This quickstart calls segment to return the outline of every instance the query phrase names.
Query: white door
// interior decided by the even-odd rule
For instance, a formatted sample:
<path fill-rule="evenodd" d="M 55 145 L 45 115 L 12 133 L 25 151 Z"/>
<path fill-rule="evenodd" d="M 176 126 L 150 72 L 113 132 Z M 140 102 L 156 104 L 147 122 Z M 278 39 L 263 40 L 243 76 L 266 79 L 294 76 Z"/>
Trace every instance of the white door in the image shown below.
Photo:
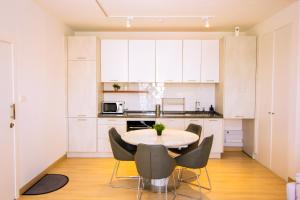
<path fill-rule="evenodd" d="M 96 62 L 94 61 L 69 61 L 68 64 L 68 117 L 97 117 L 97 96 Z"/>
<path fill-rule="evenodd" d="M 96 152 L 97 146 L 97 119 L 95 118 L 70 118 L 68 119 L 69 123 L 69 152 Z"/>
<path fill-rule="evenodd" d="M 212 83 L 219 82 L 219 40 L 202 40 L 202 54 L 201 73 L 201 82 L 206 83 Z"/>
<path fill-rule="evenodd" d="M 270 162 L 271 156 L 270 158 L 271 146 L 271 116 L 270 114 L 272 106 L 271 104 L 272 100 L 272 81 L 273 59 L 273 33 L 270 33 L 263 36 L 261 40 L 260 47 L 260 61 L 257 74 L 258 94 L 258 112 L 257 119 L 258 123 L 257 154 L 257 160 L 267 167 L 270 167 Z"/>
<path fill-rule="evenodd" d="M 157 40 L 156 43 L 156 82 L 182 82 L 182 40 Z"/>
<path fill-rule="evenodd" d="M 183 40 L 183 82 L 200 82 L 201 74 L 201 58 L 202 44 L 201 40 Z"/>
<path fill-rule="evenodd" d="M 214 135 L 212 149 L 211 148 L 211 153 L 222 153 L 223 151 L 223 140 L 224 136 L 223 131 L 223 120 L 221 119 L 204 119 L 203 135 L 204 137 L 208 137 L 212 135 Z"/>
<path fill-rule="evenodd" d="M 101 40 L 101 81 L 104 82 L 128 82 L 128 40 Z"/>
<path fill-rule="evenodd" d="M 4 42 L 0 41 L 0 95 L 1 93 L 0 100 L 0 156 L 1 160 L 0 161 L 0 198 L 2 200 L 13 200 L 15 196 L 15 164 L 14 141 L 14 128 L 9 126 L 11 126 L 13 121 L 11 117 L 12 113 L 10 107 L 13 102 L 12 71 L 13 67 L 12 62 L 13 57 L 12 54 L 12 48 L 11 44 Z"/>
<path fill-rule="evenodd" d="M 129 43 L 129 82 L 155 82 L 155 40 L 130 40 Z"/>
<path fill-rule="evenodd" d="M 296 99 L 295 91 L 293 89 L 293 75 L 292 54 L 293 56 L 292 47 L 292 38 L 293 34 L 292 25 L 289 25 L 279 29 L 275 32 L 274 51 L 274 67 L 273 74 L 274 72 L 273 81 L 274 86 L 273 103 L 272 128 L 271 157 L 271 170 L 277 174 L 284 179 L 287 179 L 288 175 L 288 152 L 289 146 L 288 141 L 289 137 L 288 133 L 292 132 L 291 122 L 292 122 L 294 117 L 293 114 L 295 108 L 294 107 L 293 99 Z"/>

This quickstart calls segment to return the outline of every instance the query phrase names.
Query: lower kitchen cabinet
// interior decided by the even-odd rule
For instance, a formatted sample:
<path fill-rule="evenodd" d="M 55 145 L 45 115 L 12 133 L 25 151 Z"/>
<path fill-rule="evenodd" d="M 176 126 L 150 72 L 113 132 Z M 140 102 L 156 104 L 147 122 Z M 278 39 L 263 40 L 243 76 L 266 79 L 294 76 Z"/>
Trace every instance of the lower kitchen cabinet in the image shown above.
<path fill-rule="evenodd" d="M 211 156 L 209 157 L 220 157 L 222 152 L 223 152 L 224 146 L 223 148 L 224 144 L 223 123 L 223 119 L 204 119 L 204 126 L 202 134 L 203 134 L 203 137 L 207 137 L 211 135 L 214 135 L 212 148 L 211 151 Z"/>
<path fill-rule="evenodd" d="M 98 119 L 98 152 L 109 155 L 112 153 L 111 147 L 109 139 L 109 130 L 112 128 L 116 128 L 119 134 L 126 132 L 126 121 L 125 119 L 109 118 L 100 118 L 102 119 Z"/>
<path fill-rule="evenodd" d="M 172 118 L 160 118 L 156 120 L 159 124 L 160 123 L 164 124 L 166 128 L 171 129 L 175 129 L 184 130 L 185 128 L 185 121 L 184 119 Z"/>
<path fill-rule="evenodd" d="M 69 128 L 68 137 L 69 135 L 68 140 L 69 143 L 68 148 L 68 152 L 78 152 L 83 153 L 96 152 L 97 150 L 97 140 L 96 142 L 97 134 L 97 118 L 68 118 L 68 130 Z"/>

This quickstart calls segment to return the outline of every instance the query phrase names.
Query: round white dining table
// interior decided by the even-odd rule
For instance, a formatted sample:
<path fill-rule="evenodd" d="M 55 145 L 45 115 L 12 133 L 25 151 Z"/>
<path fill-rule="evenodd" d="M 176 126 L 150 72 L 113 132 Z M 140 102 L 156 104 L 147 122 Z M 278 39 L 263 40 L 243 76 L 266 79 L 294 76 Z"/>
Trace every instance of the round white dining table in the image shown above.
<path fill-rule="evenodd" d="M 174 129 L 164 129 L 161 136 L 157 136 L 156 130 L 152 129 L 142 129 L 140 130 L 136 130 L 127 132 L 122 134 L 121 137 L 124 141 L 128 143 L 133 145 L 137 145 L 141 143 L 143 144 L 154 145 L 163 145 L 167 147 L 168 148 L 176 148 L 185 147 L 190 144 L 198 140 L 199 136 L 193 133 L 186 131 Z"/>

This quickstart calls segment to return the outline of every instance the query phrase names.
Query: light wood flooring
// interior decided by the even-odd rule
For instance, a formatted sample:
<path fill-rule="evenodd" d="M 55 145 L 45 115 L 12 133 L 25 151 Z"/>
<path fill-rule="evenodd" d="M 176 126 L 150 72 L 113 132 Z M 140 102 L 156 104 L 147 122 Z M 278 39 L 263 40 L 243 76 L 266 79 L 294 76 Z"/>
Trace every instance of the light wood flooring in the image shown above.
<path fill-rule="evenodd" d="M 226 152 L 221 159 L 209 159 L 208 169 L 211 179 L 213 188 L 211 192 L 202 189 L 200 194 L 198 189 L 187 184 L 183 184 L 177 189 L 177 193 L 185 194 L 195 198 L 206 200 L 281 200 L 286 199 L 285 186 L 285 182 L 251 158 L 240 152 Z M 70 180 L 66 186 L 55 192 L 43 195 L 33 196 L 21 196 L 19 200 L 105 200 L 118 199 L 123 200 L 136 199 L 136 190 L 127 189 L 111 188 L 108 184 L 114 164 L 114 160 L 109 158 L 90 158 L 86 159 L 80 158 L 73 158 L 64 160 L 56 165 L 50 172 L 53 173 L 61 173 L 67 175 Z M 123 162 L 120 166 L 119 175 L 136 175 L 135 165 L 131 162 Z M 148 200 L 151 199 L 163 199 L 165 196 L 146 191 L 143 194 L 142 199 Z M 116 181 L 120 184 L 126 184 L 132 186 L 136 186 L 136 180 L 128 181 Z M 202 185 L 207 183 L 204 174 L 201 180 Z M 189 198 L 179 195 L 175 198 L 178 200 Z M 169 193 L 169 199 L 172 199 L 172 193 Z M 187 171 L 187 174 L 191 174 L 192 172 Z"/>

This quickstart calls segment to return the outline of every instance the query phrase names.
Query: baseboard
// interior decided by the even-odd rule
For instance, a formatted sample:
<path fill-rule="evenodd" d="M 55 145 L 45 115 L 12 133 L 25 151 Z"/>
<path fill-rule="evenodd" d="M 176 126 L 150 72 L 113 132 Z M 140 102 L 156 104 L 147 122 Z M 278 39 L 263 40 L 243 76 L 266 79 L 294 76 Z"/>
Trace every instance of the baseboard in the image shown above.
<path fill-rule="evenodd" d="M 113 154 L 111 153 L 98 152 L 90 153 L 80 153 L 68 152 L 67 155 L 68 158 L 113 158 Z"/>
<path fill-rule="evenodd" d="M 236 151 L 240 152 L 244 149 L 241 147 L 224 147 L 224 151 L 227 152 L 238 152 Z"/>
<path fill-rule="evenodd" d="M 50 171 L 53 167 L 63 160 L 65 160 L 67 157 L 67 155 L 65 154 L 62 156 L 54 162 L 39 174 L 32 179 L 27 183 L 19 189 L 19 194 L 21 195 L 26 191 L 34 184 Z"/>

